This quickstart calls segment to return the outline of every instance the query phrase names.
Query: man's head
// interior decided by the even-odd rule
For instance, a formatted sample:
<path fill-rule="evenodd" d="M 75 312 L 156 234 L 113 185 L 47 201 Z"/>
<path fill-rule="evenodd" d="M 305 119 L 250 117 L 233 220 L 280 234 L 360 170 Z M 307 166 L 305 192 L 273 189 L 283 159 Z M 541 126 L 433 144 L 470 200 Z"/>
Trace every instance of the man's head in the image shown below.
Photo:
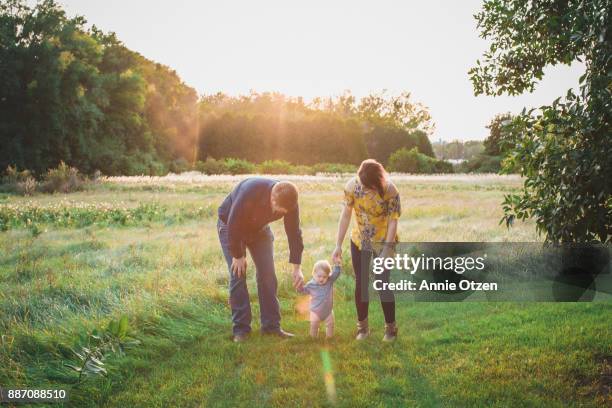
<path fill-rule="evenodd" d="M 282 181 L 275 184 L 272 189 L 271 198 L 271 204 L 273 212 L 283 214 L 283 215 L 292 210 L 298 205 L 298 192 L 297 188 L 292 182 Z"/>

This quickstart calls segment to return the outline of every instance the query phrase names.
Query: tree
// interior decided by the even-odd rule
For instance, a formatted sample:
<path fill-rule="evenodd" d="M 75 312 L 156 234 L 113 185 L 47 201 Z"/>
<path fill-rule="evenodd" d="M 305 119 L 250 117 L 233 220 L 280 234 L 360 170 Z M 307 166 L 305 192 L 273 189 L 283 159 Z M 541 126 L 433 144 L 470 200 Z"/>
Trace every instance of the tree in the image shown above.
<path fill-rule="evenodd" d="M 508 129 L 505 125 L 509 124 L 512 119 L 512 115 L 509 113 L 496 115 L 486 127 L 489 131 L 489 136 L 484 141 L 484 150 L 487 155 L 494 156 L 500 156 L 502 153 L 502 146 L 501 146 Z M 503 150 L 508 150 L 511 146 L 505 141 Z"/>
<path fill-rule="evenodd" d="M 469 160 L 483 152 L 485 148 L 483 143 L 484 142 L 472 140 L 464 142 L 464 159 Z"/>
<path fill-rule="evenodd" d="M 192 162 L 196 145 L 197 96 L 195 90 L 185 85 L 174 71 L 155 63 L 128 49 L 112 33 L 106 34 L 94 27 L 87 30 L 83 16 L 70 18 L 55 0 L 44 0 L 31 7 L 23 0 L 6 0 L 0 2 L 0 147 L 0 169 L 12 165 L 31 169 L 40 175 L 62 161 L 87 173 L 98 169 L 107 174 L 147 174 L 163 172 L 169 163 L 181 157 Z"/>
<path fill-rule="evenodd" d="M 533 90 L 547 65 L 569 64 L 575 61 L 584 61 L 587 70 L 580 78 L 579 92 L 569 89 L 564 97 L 559 97 L 548 106 L 523 111 L 508 126 L 511 135 L 509 141 L 515 145 L 504 167 L 518 167 L 525 180 L 523 193 L 507 195 L 503 203 L 504 215 L 502 221 L 510 227 L 515 219 L 535 218 L 538 231 L 550 242 L 610 242 L 612 238 L 612 145 L 610 119 L 612 111 L 612 35 L 610 14 L 612 7 L 611 0 L 571 1 L 541 0 L 485 0 L 482 11 L 475 15 L 482 38 L 491 40 L 490 48 L 469 72 L 476 94 L 499 95 L 503 93 L 513 95 Z"/>
<path fill-rule="evenodd" d="M 356 110 L 359 116 L 373 124 L 390 124 L 398 128 L 410 131 L 417 130 L 423 131 L 427 134 L 431 133 L 435 127 L 431 119 L 428 109 L 420 103 L 415 103 L 411 101 L 411 94 L 408 92 L 403 92 L 398 95 L 387 96 L 386 89 L 378 93 L 374 93 L 362 98 Z"/>

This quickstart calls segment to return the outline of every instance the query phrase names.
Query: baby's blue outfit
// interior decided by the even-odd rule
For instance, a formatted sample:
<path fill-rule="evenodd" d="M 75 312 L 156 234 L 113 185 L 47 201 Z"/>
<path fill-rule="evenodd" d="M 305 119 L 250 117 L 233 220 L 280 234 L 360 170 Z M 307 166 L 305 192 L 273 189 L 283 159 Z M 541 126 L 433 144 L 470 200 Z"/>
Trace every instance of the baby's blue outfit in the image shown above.
<path fill-rule="evenodd" d="M 310 311 L 316 313 L 320 320 L 324 320 L 331 314 L 333 306 L 333 284 L 339 276 L 341 272 L 341 268 L 340 265 L 335 265 L 326 283 L 324 284 L 318 284 L 314 279 L 314 278 L 307 282 L 299 292 L 303 294 L 311 294 Z"/>

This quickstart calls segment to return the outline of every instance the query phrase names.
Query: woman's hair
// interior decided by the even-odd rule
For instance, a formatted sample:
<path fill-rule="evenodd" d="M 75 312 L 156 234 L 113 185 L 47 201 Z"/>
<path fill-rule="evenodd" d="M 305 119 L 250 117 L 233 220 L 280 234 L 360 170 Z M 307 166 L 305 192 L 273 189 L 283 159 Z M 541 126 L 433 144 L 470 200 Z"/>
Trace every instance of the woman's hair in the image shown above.
<path fill-rule="evenodd" d="M 317 270 L 321 270 L 326 273 L 327 276 L 329 277 L 331 273 L 331 264 L 326 260 L 319 260 L 314 264 L 313 271 L 313 276 Z"/>
<path fill-rule="evenodd" d="M 377 191 L 381 198 L 384 197 L 384 181 L 387 176 L 387 174 L 382 164 L 373 159 L 366 159 L 361 164 L 358 171 L 358 174 L 361 184 L 367 188 Z"/>

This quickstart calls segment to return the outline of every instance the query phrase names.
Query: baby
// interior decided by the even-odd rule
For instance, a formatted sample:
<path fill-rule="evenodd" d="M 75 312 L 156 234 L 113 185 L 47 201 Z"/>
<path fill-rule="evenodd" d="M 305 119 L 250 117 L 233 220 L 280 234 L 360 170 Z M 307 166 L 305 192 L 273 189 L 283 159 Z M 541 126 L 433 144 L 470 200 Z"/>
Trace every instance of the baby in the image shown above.
<path fill-rule="evenodd" d="M 341 265 L 334 265 L 333 272 L 329 262 L 325 260 L 318 260 L 313 267 L 313 277 L 303 288 L 299 293 L 306 294 L 310 294 L 311 298 L 310 303 L 310 336 L 316 338 L 318 335 L 319 327 L 321 322 L 325 322 L 326 328 L 326 338 L 333 338 L 334 327 L 333 300 L 333 284 L 341 273 Z"/>

